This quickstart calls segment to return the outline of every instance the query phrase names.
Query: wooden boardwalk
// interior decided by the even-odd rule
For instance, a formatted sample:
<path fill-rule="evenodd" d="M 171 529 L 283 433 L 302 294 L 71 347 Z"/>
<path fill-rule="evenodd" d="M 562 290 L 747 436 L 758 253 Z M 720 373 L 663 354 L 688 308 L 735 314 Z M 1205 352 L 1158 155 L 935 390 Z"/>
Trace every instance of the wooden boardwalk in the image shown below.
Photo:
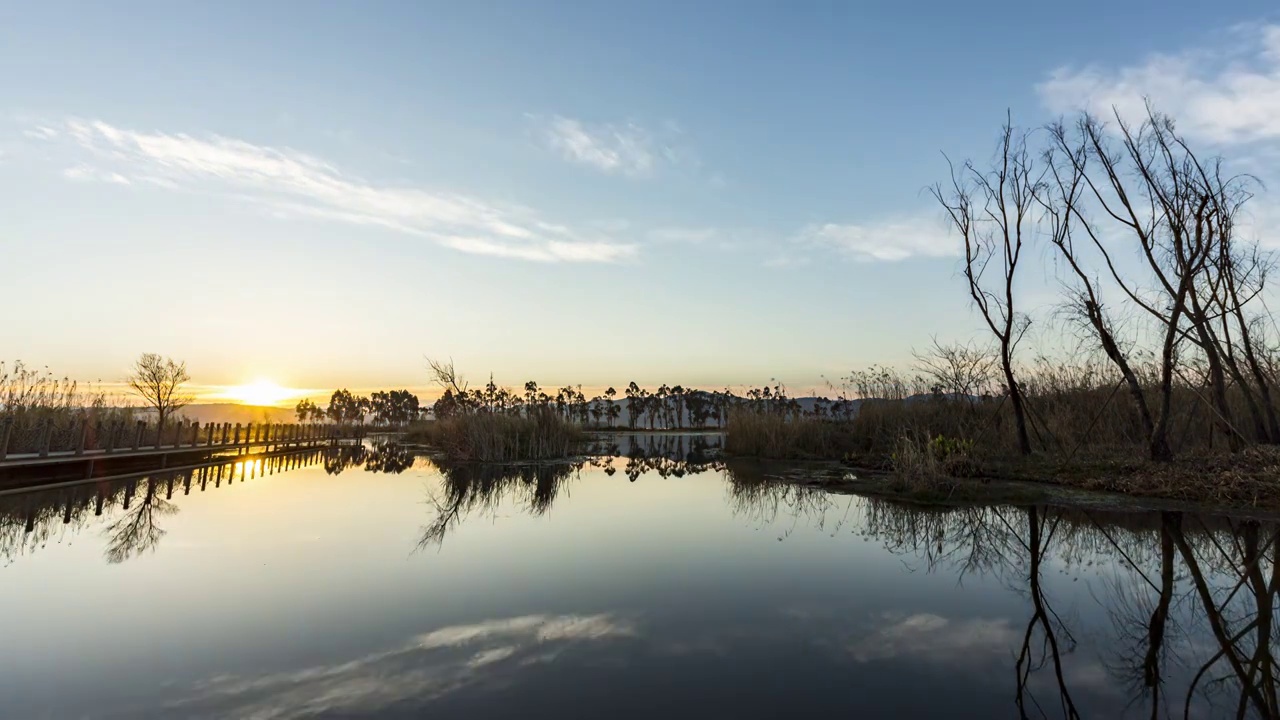
<path fill-rule="evenodd" d="M 247 452 L 242 455 L 217 455 L 194 458 L 181 464 L 173 464 L 165 468 L 153 468 L 113 473 L 103 476 L 55 481 L 39 481 L 8 487 L 0 487 L 0 499 L 11 496 L 91 485 L 109 484 L 127 480 L 161 476 L 194 478 L 198 481 L 206 477 L 213 479 L 212 471 L 218 469 L 217 479 L 222 480 L 221 468 L 240 469 L 241 479 L 252 478 L 255 473 L 267 475 L 322 461 L 325 453 L 332 451 L 333 445 L 323 445 L 265 448 Z"/>
<path fill-rule="evenodd" d="M 38 427 L 35 448 L 31 448 L 31 435 L 23 452 L 11 452 L 16 444 L 12 422 L 0 422 L 0 472 L 85 463 L 91 468 L 99 461 L 159 459 L 163 468 L 171 455 L 239 455 L 280 450 L 297 450 L 335 445 L 350 440 L 361 441 L 366 433 L 364 427 L 314 424 L 205 424 L 180 422 L 159 430 L 140 422 L 130 429 L 118 424 L 104 426 L 82 418 L 72 427 L 58 428 L 47 422 Z M 55 445 L 56 437 L 62 446 Z"/>
<path fill-rule="evenodd" d="M 202 453 L 226 451 L 238 454 L 248 454 L 257 449 L 265 449 L 268 453 L 278 449 L 301 449 L 309 447 L 324 447 L 340 442 L 340 438 L 326 439 L 265 441 L 230 445 L 219 444 L 171 445 L 134 449 L 113 450 L 97 449 L 80 452 L 72 451 L 51 452 L 46 455 L 27 453 L 10 455 L 0 462 L 0 469 L 52 465 L 108 458 L 117 459 L 158 457 L 176 454 Z"/>

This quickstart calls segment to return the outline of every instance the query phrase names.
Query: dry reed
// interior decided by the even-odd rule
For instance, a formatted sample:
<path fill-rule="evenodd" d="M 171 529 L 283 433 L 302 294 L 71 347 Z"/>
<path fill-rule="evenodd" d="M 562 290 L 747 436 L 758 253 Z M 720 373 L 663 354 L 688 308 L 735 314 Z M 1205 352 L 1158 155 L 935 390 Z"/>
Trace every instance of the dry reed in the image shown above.
<path fill-rule="evenodd" d="M 444 418 L 414 424 L 407 433 L 407 439 L 434 447 L 450 459 L 462 461 L 506 462 L 559 459 L 573 456 L 583 436 L 581 428 L 553 411 L 519 415 L 485 412 L 461 413 Z"/>

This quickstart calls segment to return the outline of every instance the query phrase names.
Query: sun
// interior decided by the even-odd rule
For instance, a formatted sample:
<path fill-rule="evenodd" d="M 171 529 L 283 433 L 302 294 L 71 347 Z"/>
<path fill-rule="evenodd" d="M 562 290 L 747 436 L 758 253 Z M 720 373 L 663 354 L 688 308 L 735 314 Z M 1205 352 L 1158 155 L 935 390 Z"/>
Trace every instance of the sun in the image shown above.
<path fill-rule="evenodd" d="M 259 379 L 251 383 L 226 388 L 225 397 L 244 405 L 267 406 L 275 405 L 297 395 L 297 391 L 283 387 L 270 380 Z"/>

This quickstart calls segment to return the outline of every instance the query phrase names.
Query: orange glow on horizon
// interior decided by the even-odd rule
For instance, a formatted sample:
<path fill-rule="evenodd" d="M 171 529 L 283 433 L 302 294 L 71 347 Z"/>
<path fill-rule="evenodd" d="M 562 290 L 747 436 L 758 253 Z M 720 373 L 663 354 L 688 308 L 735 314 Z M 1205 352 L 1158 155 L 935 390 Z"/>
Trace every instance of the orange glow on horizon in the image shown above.
<path fill-rule="evenodd" d="M 220 399 L 229 400 L 238 404 L 254 406 L 275 406 L 289 400 L 304 397 L 312 391 L 284 387 L 270 380 L 261 378 L 251 383 L 227 387 L 215 396 Z"/>

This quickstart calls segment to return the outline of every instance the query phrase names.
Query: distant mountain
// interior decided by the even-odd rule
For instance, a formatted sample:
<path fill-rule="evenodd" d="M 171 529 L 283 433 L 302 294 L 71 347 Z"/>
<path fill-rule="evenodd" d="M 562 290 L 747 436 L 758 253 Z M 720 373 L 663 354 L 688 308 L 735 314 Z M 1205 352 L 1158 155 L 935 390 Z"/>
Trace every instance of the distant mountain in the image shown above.
<path fill-rule="evenodd" d="M 212 404 L 194 404 L 184 407 L 178 414 L 189 420 L 196 420 L 202 424 L 213 423 L 287 423 L 296 422 L 296 416 L 293 409 L 268 406 L 252 406 L 233 403 L 214 403 Z"/>

